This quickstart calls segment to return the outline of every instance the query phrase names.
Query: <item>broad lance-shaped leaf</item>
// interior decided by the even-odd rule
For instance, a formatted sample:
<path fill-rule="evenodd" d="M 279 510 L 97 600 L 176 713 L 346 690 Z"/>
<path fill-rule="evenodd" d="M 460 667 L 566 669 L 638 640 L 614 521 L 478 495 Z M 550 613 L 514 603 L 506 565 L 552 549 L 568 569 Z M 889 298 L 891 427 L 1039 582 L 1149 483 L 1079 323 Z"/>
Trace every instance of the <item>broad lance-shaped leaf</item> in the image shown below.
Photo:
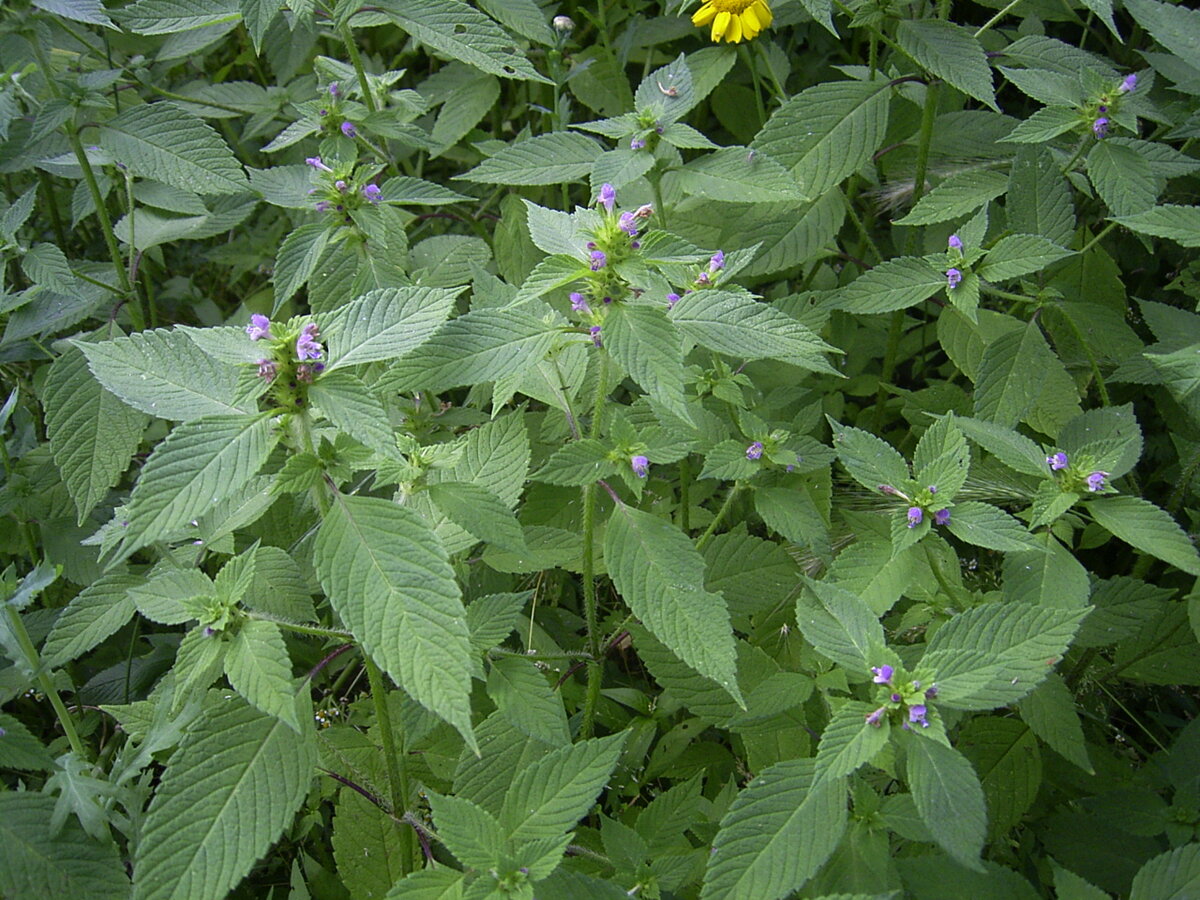
<path fill-rule="evenodd" d="M 1165 204 L 1131 215 L 1113 217 L 1113 221 L 1139 233 L 1171 239 L 1184 247 L 1200 247 L 1200 206 L 1188 206 Z"/>
<path fill-rule="evenodd" d="M 428 489 L 432 500 L 450 520 L 477 538 L 509 551 L 519 553 L 528 552 L 521 527 L 513 513 L 495 493 L 477 484 L 447 481 L 429 485 Z"/>
<path fill-rule="evenodd" d="M 74 345 L 82 351 L 94 376 L 109 391 L 131 407 L 161 418 L 177 421 L 188 421 L 204 416 L 255 412 L 256 404 L 253 398 L 238 398 L 238 370 L 206 353 L 184 333 L 159 329 L 96 343 L 77 341 Z"/>
<path fill-rule="evenodd" d="M 977 775 L 968 760 L 955 750 L 935 740 L 914 734 L 903 741 L 907 751 L 907 774 L 910 789 L 919 814 L 936 841 L 957 861 L 968 868 L 982 870 L 979 859 L 986 833 L 986 808 L 984 794 Z"/>
<path fill-rule="evenodd" d="M 224 662 L 226 673 L 232 686 L 256 708 L 283 721 L 298 733 L 304 733 L 296 716 L 296 698 L 297 690 L 292 677 L 290 659 L 279 626 L 269 621 L 247 619 L 241 625 L 229 646 Z"/>
<path fill-rule="evenodd" d="M 684 192 L 718 201 L 745 203 L 778 201 L 787 199 L 804 200 L 793 174 L 763 152 L 749 152 L 743 147 L 726 147 L 693 160 L 674 174 Z"/>
<path fill-rule="evenodd" d="M 684 296 L 670 311 L 669 318 L 683 333 L 708 349 L 743 359 L 775 359 L 813 371 L 838 374 L 822 354 L 838 351 L 823 341 L 805 325 L 770 304 L 757 301 L 746 295 L 722 291 L 698 291 Z"/>
<path fill-rule="evenodd" d="M 137 1 L 114 12 L 119 22 L 130 31 L 143 35 L 170 34 L 223 23 L 236 23 L 241 17 L 238 0 L 135 0 Z"/>
<path fill-rule="evenodd" d="M 814 759 L 804 758 L 777 763 L 756 776 L 738 795 L 723 818 L 709 858 L 701 900 L 779 900 L 799 888 L 815 874 L 841 841 L 847 820 L 844 779 L 816 777 Z"/>
<path fill-rule="evenodd" d="M 605 347 L 614 360 L 631 375 L 638 384 L 669 411 L 688 423 L 693 422 L 685 400 L 683 373 L 683 343 L 681 337 L 663 312 L 655 308 L 619 305 L 610 311 L 605 320 L 602 333 Z"/>
<path fill-rule="evenodd" d="M 1098 524 L 1138 550 L 1148 553 L 1175 566 L 1192 575 L 1200 576 L 1200 555 L 1185 532 L 1167 512 L 1143 499 L 1130 496 L 1110 496 L 1097 499 L 1088 504 L 1088 510 Z"/>
<path fill-rule="evenodd" d="M 382 404 L 363 382 L 346 370 L 323 373 L 309 388 L 309 398 L 332 423 L 347 434 L 380 453 L 394 455 L 396 451 L 395 435 Z"/>
<path fill-rule="evenodd" d="M 611 577 L 623 599 L 648 630 L 685 663 L 718 683 L 744 708 L 736 674 L 736 647 L 724 598 L 709 592 L 704 587 L 704 561 L 689 538 L 666 520 L 618 502 L 605 533 L 605 560 Z"/>
<path fill-rule="evenodd" d="M 49 368 L 43 399 L 50 446 L 65 485 L 75 503 L 79 525 L 104 497 L 128 466 L 140 442 L 146 419 L 142 413 L 129 407 L 101 385 L 88 369 L 86 358 L 79 350 L 72 348 L 59 357 Z"/>
<path fill-rule="evenodd" d="M 854 701 L 850 701 L 839 707 L 821 735 L 816 761 L 816 775 L 822 779 L 839 778 L 852 774 L 873 758 L 888 742 L 891 728 L 889 719 L 884 715 L 876 726 L 869 724 L 866 717 L 877 708 L 871 704 Z"/>
<path fill-rule="evenodd" d="M 135 613 L 137 607 L 129 594 L 130 588 L 142 585 L 146 579 L 139 576 L 119 572 L 103 576 L 80 592 L 59 615 L 41 650 L 41 656 L 47 666 L 60 666 L 90 650 L 124 626 Z"/>
<path fill-rule="evenodd" d="M 328 348 L 328 371 L 347 366 L 398 358 L 419 346 L 432 336 L 445 321 L 452 309 L 456 294 L 452 290 L 424 287 L 403 287 L 374 290 L 321 319 L 321 331 Z"/>
<path fill-rule="evenodd" d="M 306 698 L 297 700 L 296 720 L 304 724 L 300 736 L 281 720 L 255 710 L 237 696 L 212 701 L 168 763 L 142 825 L 134 854 L 134 900 L 188 900 L 223 897 L 245 876 L 287 826 L 308 793 L 317 758 L 310 706 Z"/>
<path fill-rule="evenodd" d="M 273 421 L 265 415 L 252 416 L 211 416 L 178 426 L 154 450 L 142 470 L 127 507 L 128 524 L 113 555 L 113 561 L 124 558 L 146 544 L 161 539 L 211 509 L 213 504 L 233 493 L 259 470 L 279 437 Z"/>
<path fill-rule="evenodd" d="M 991 70 L 982 46 L 968 28 L 939 19 L 906 19 L 898 22 L 896 36 L 902 50 L 931 73 L 997 111 Z"/>
<path fill-rule="evenodd" d="M 920 665 L 931 670 L 938 686 L 937 703 L 953 708 L 977 710 L 997 708 L 1020 700 L 1043 680 L 1062 656 L 1091 607 L 1072 609 L 1038 607 L 1023 603 L 989 603 L 958 614 L 933 635 Z"/>
<path fill-rule="evenodd" d="M 929 298 L 947 285 L 945 272 L 923 258 L 909 257 L 896 257 L 882 263 L 867 271 L 850 284 L 836 291 L 829 303 L 832 308 L 859 314 L 876 314 L 908 308 Z"/>
<path fill-rule="evenodd" d="M 602 150 L 597 141 L 576 132 L 553 132 L 505 147 L 464 174 L 455 177 L 462 180 L 492 184 L 519 185 L 539 185 L 581 180 L 587 176 Z"/>
<path fill-rule="evenodd" d="M 951 511 L 951 517 L 946 526 L 952 534 L 967 543 L 1003 552 L 1016 552 L 1040 549 L 1039 545 L 1018 519 L 1003 510 L 982 502 L 969 501 L 956 504 Z"/>
<path fill-rule="evenodd" d="M 339 495 L 320 526 L 314 549 L 314 564 L 320 581 L 336 612 L 373 659 L 415 700 L 457 728 L 474 751 L 476 746 L 470 718 L 471 649 L 460 592 L 444 548 L 425 520 L 411 510 L 383 499 Z"/>
<path fill-rule="evenodd" d="M 817 651 L 831 660 L 861 675 L 867 674 L 872 667 L 895 661 L 890 651 L 886 650 L 883 630 L 878 618 L 861 598 L 837 584 L 805 579 L 807 590 L 797 599 L 796 608 L 797 621 L 805 637 Z"/>
<path fill-rule="evenodd" d="M 306 284 L 315 271 L 331 235 L 329 227 L 323 222 L 303 224 L 289 233 L 280 246 L 276 256 L 274 271 L 274 297 L 272 315 L 302 287 Z"/>
<path fill-rule="evenodd" d="M 1186 900 L 1200 892 L 1200 844 L 1191 843 L 1158 855 L 1145 864 L 1134 878 L 1129 900 Z"/>
<path fill-rule="evenodd" d="M 878 491 L 882 485 L 896 487 L 909 478 L 909 467 L 903 456 L 893 447 L 881 438 L 860 429 L 840 424 L 827 416 L 832 432 L 832 443 L 848 473 L 860 484 L 872 491 Z"/>

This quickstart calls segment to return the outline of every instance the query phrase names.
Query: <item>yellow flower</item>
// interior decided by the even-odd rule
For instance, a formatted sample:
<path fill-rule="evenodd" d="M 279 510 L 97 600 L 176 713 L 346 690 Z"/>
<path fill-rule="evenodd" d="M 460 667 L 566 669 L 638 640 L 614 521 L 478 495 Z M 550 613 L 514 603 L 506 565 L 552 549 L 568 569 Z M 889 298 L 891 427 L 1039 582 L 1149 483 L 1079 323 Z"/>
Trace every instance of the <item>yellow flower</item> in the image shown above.
<path fill-rule="evenodd" d="M 773 17 L 767 0 L 703 0 L 702 7 L 691 17 L 694 25 L 702 27 L 712 22 L 711 39 L 718 42 L 722 40 L 737 43 L 743 39 L 750 40 L 757 36 L 760 31 L 771 24 Z"/>

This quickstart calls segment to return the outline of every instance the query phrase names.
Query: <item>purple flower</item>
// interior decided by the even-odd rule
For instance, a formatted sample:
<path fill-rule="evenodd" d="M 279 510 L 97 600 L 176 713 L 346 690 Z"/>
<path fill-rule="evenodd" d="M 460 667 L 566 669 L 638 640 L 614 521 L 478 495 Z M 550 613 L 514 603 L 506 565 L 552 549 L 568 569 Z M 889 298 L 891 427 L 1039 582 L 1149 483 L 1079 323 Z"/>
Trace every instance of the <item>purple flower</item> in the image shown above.
<path fill-rule="evenodd" d="M 306 158 L 305 162 L 312 167 L 327 173 L 332 173 L 333 169 L 324 164 L 320 157 L 314 157 Z"/>
<path fill-rule="evenodd" d="M 572 311 L 579 312 L 586 314 L 590 314 L 591 310 L 586 300 L 581 293 L 573 292 L 569 295 Z"/>
<path fill-rule="evenodd" d="M 882 719 L 887 710 L 887 707 L 881 707 L 866 715 L 865 720 L 868 724 L 875 727 L 879 727 Z"/>
<path fill-rule="evenodd" d="M 946 508 L 942 508 L 934 513 L 934 524 L 941 526 L 946 525 L 950 521 L 951 515 L 950 510 Z"/>
<path fill-rule="evenodd" d="M 873 683 L 882 684 L 890 684 L 892 678 L 894 674 L 894 668 L 886 664 L 878 667 L 871 667 L 870 671 L 873 673 Z"/>
<path fill-rule="evenodd" d="M 1108 134 L 1109 119 L 1103 116 L 1096 119 L 1092 125 L 1092 131 L 1097 139 L 1103 139 Z"/>
<path fill-rule="evenodd" d="M 277 365 L 274 361 L 267 359 L 260 359 L 258 362 L 258 368 L 257 375 L 262 378 L 273 381 L 277 374 Z"/>
<path fill-rule="evenodd" d="M 636 455 L 631 458 L 630 462 L 632 470 L 637 477 L 642 478 L 647 477 L 648 473 L 649 461 L 647 457 L 643 455 Z"/>
<path fill-rule="evenodd" d="M 909 722 L 919 724 L 923 727 L 929 727 L 929 723 L 926 718 L 927 714 L 927 707 L 922 704 L 916 704 L 909 707 Z"/>
<path fill-rule="evenodd" d="M 951 290 L 955 289 L 961 282 L 963 277 L 961 272 L 958 268 L 951 267 L 946 272 L 946 276 L 948 288 Z"/>
<path fill-rule="evenodd" d="M 601 331 L 601 326 L 595 325 L 590 327 L 589 331 L 594 345 L 598 348 L 602 346 Z"/>
<path fill-rule="evenodd" d="M 925 696 L 927 699 L 931 699 L 937 696 L 939 691 L 938 687 L 936 683 L 933 683 L 925 692 Z"/>
<path fill-rule="evenodd" d="M 634 138 L 630 141 L 630 149 L 635 151 L 646 148 L 646 142 L 644 139 Z"/>
<path fill-rule="evenodd" d="M 331 204 L 327 201 L 320 201 L 315 204 L 315 210 L 318 212 L 327 212 L 331 208 Z"/>
<path fill-rule="evenodd" d="M 297 359 L 301 361 L 320 359 L 323 349 L 321 345 L 317 340 L 319 333 L 317 324 L 310 322 L 303 327 L 295 345 Z"/>
<path fill-rule="evenodd" d="M 1068 467 L 1069 463 L 1067 454 L 1063 452 L 1059 451 L 1047 457 L 1046 460 L 1047 464 L 1052 471 L 1059 471 Z"/>
<path fill-rule="evenodd" d="M 329 109 L 322 108 L 318 110 L 319 116 L 324 117 L 329 114 Z"/>
<path fill-rule="evenodd" d="M 353 123 L 349 121 L 345 121 L 341 124 L 340 129 L 344 136 L 351 139 L 355 138 L 357 135 L 357 130 Z"/>
<path fill-rule="evenodd" d="M 676 303 L 678 303 L 681 298 L 679 294 L 671 292 L 666 295 L 668 309 L 673 308 Z"/>
<path fill-rule="evenodd" d="M 634 213 L 626 211 L 621 214 L 619 218 L 618 226 L 622 231 L 631 236 L 637 235 L 638 227 Z"/>
<path fill-rule="evenodd" d="M 891 702 L 898 703 L 902 701 L 902 695 L 894 692 L 890 696 Z"/>
<path fill-rule="evenodd" d="M 1098 106 L 1097 111 L 1101 114 L 1106 114 L 1108 111 L 1108 106 L 1106 105 L 1102 104 Z"/>
<path fill-rule="evenodd" d="M 1130 74 L 1124 79 L 1118 89 L 1118 92 L 1123 94 L 1133 92 L 1137 86 L 1138 76 L 1135 74 Z"/>
<path fill-rule="evenodd" d="M 1110 474 L 1103 471 L 1095 471 L 1087 476 L 1086 481 L 1089 491 L 1094 492 L 1100 492 L 1105 486 L 1105 480 Z"/>
<path fill-rule="evenodd" d="M 340 96 L 340 89 L 338 84 L 335 82 L 328 85 L 328 92 L 331 96 L 336 98 Z"/>
<path fill-rule="evenodd" d="M 271 322 L 267 316 L 260 314 L 252 314 L 250 324 L 246 326 L 245 330 L 251 340 L 256 341 L 270 336 L 270 332 Z"/>
<path fill-rule="evenodd" d="M 640 249 L 641 243 L 635 240 L 630 243 L 630 248 L 635 250 Z"/>
<path fill-rule="evenodd" d="M 931 495 L 935 495 L 938 489 L 936 485 L 930 485 L 927 489 Z"/>
<path fill-rule="evenodd" d="M 605 252 L 598 250 L 593 250 L 590 255 L 591 261 L 591 271 L 598 271 L 604 268 L 607 263 L 607 258 Z"/>
<path fill-rule="evenodd" d="M 345 180 L 339 179 L 334 182 L 335 188 L 341 193 L 345 193 L 347 188 L 347 184 Z"/>
<path fill-rule="evenodd" d="M 711 281 L 709 273 L 705 271 L 701 271 L 696 279 L 696 285 L 709 285 Z"/>
<path fill-rule="evenodd" d="M 961 240 L 957 234 L 953 234 L 949 236 L 948 242 L 948 246 L 950 249 L 961 250 L 963 245 Z"/>
<path fill-rule="evenodd" d="M 708 271 L 710 274 L 714 274 L 724 268 L 725 264 L 725 256 L 722 250 L 718 250 L 710 259 Z"/>
<path fill-rule="evenodd" d="M 746 458 L 753 461 L 761 458 L 764 450 L 764 446 L 762 442 L 758 441 L 753 441 L 747 448 L 745 452 Z"/>
<path fill-rule="evenodd" d="M 907 527 L 913 528 L 920 524 L 923 520 L 923 510 L 919 507 L 913 506 L 908 509 L 907 514 Z"/>
<path fill-rule="evenodd" d="M 604 183 L 601 187 L 598 196 L 598 202 L 605 207 L 607 211 L 611 212 L 615 203 L 616 197 L 616 192 L 614 187 L 609 183 Z"/>
<path fill-rule="evenodd" d="M 382 197 L 382 190 L 377 184 L 367 184 L 362 187 L 361 191 L 365 200 L 373 205 L 378 204 Z"/>

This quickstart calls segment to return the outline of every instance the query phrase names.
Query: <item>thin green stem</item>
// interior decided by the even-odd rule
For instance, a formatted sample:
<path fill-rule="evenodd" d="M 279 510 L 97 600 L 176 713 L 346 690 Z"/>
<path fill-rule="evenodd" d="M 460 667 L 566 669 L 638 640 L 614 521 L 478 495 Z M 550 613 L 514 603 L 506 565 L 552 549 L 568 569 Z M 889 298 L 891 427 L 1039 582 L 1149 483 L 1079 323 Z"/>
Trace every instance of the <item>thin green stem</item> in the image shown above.
<path fill-rule="evenodd" d="M 1085 134 L 1078 142 L 1072 156 L 1061 170 L 1061 174 L 1066 175 L 1073 169 L 1075 163 L 1078 159 L 1089 142 L 1089 137 Z"/>
<path fill-rule="evenodd" d="M 666 209 L 661 188 L 661 173 L 656 167 L 648 175 L 653 190 L 655 201 L 655 210 L 660 228 L 667 229 L 667 222 Z"/>
<path fill-rule="evenodd" d="M 759 75 L 753 51 L 744 44 L 739 44 L 738 51 L 748 66 L 754 85 L 754 93 L 760 128 L 765 123 L 767 118 L 762 93 L 762 82 Z"/>
<path fill-rule="evenodd" d="M 1088 251 L 1112 231 L 1119 224 L 1115 222 L 1111 222 L 1088 242 L 1079 252 L 1080 256 Z"/>
<path fill-rule="evenodd" d="M 390 813 L 394 818 L 401 819 L 407 810 L 407 802 L 411 794 L 404 747 L 398 753 L 387 698 L 386 688 L 382 673 L 372 659 L 364 652 L 363 657 L 376 717 L 376 724 L 379 730 L 387 768 L 392 808 Z M 402 828 L 400 834 L 402 842 L 401 863 L 401 873 L 406 875 L 413 870 L 414 854 L 413 833 L 411 828 Z"/>
<path fill-rule="evenodd" d="M 1023 1 L 1021 0 L 1012 0 L 1007 5 L 997 12 L 994 16 L 981 26 L 975 32 L 974 37 L 978 38 L 993 27 L 995 25 L 1018 5 Z"/>
<path fill-rule="evenodd" d="M 348 25 L 343 25 L 340 30 L 340 35 L 352 65 L 354 67 L 363 97 L 363 101 L 369 112 L 374 113 L 378 109 L 363 65 L 361 56 Z"/>
<path fill-rule="evenodd" d="M 704 532 L 697 541 L 695 546 L 697 550 L 701 550 L 714 535 L 716 531 L 732 507 L 734 501 L 743 486 L 742 482 L 738 481 L 733 484 L 722 505 Z"/>
<path fill-rule="evenodd" d="M 580 729 L 580 737 L 590 737 L 593 731 L 595 711 L 598 702 L 602 678 L 601 637 L 599 632 L 595 572 L 595 535 L 596 483 L 583 486 L 583 543 L 582 580 L 585 618 L 587 631 L 588 650 L 592 658 L 587 665 L 587 690 Z M 599 437 L 603 410 L 608 391 L 607 354 L 601 353 L 599 357 L 599 368 L 589 436 L 595 438 Z"/>
<path fill-rule="evenodd" d="M 355 640 L 353 634 L 346 631 L 305 624 L 260 611 L 256 611 L 248 614 L 249 618 L 271 622 L 286 630 L 310 636 L 326 638 L 343 642 Z"/>
<path fill-rule="evenodd" d="M 766 41 L 755 41 L 751 43 L 753 48 L 752 53 L 756 52 L 762 55 L 764 65 L 774 87 L 780 103 L 786 103 L 790 98 L 785 86 L 779 79 L 767 56 Z"/>
<path fill-rule="evenodd" d="M 17 610 L 11 606 L 4 605 L 10 633 L 15 637 L 20 648 L 26 659 L 26 663 L 35 673 L 35 679 L 41 691 L 49 700 L 72 749 L 79 758 L 85 761 L 89 759 L 89 754 L 76 729 L 74 721 L 55 687 L 49 674 L 43 667 L 37 651 Z"/>

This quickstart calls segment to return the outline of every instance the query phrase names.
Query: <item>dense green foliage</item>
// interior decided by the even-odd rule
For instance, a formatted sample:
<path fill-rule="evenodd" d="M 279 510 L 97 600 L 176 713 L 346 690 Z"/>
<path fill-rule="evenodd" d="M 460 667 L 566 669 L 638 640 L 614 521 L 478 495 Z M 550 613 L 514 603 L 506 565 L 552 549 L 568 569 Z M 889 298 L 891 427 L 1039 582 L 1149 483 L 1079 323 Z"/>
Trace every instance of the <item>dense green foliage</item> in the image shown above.
<path fill-rule="evenodd" d="M 305 0 L 20 0 L 0 6 L 0 429 L 0 898 L 556 900 L 782 900 L 786 898 L 1164 899 L 1200 896 L 1200 552 L 1200 314 L 1200 11 L 1158 0 L 982 0 L 978 3 L 802 0 L 763 0 L 384 0 L 370 4 Z"/>

